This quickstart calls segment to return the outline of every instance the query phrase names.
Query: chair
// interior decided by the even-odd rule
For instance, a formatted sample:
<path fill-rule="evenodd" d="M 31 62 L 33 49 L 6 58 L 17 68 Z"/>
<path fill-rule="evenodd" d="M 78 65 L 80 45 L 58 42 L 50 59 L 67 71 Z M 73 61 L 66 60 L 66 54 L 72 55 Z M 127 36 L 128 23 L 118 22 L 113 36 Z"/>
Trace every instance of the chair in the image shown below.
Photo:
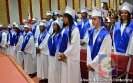
<path fill-rule="evenodd" d="M 81 78 L 84 79 L 88 79 L 88 74 L 87 69 L 88 71 L 86 62 L 87 58 L 87 50 L 81 49 L 80 54 L 80 64 L 81 74 Z M 81 83 L 85 83 L 87 82 L 83 82 Z"/>

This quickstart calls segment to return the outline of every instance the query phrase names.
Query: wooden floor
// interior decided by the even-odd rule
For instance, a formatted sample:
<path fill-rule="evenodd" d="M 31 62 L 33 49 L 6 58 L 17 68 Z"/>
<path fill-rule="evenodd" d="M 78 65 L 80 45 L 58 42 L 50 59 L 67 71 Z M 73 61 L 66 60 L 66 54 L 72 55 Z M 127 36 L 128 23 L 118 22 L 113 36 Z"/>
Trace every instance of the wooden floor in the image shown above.
<path fill-rule="evenodd" d="M 40 78 L 37 78 L 37 76 L 31 79 L 36 83 L 39 83 Z"/>

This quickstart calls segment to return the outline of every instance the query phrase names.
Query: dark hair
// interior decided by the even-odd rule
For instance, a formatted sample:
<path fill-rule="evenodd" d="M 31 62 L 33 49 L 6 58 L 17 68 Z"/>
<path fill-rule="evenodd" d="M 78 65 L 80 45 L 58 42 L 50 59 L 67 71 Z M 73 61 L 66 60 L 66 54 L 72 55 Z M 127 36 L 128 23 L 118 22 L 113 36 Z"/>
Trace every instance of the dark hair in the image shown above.
<path fill-rule="evenodd" d="M 54 38 L 56 34 L 58 34 L 60 32 L 60 28 L 61 28 L 56 22 L 57 26 L 57 33 L 52 37 Z M 55 32 L 55 30 L 52 31 L 54 32 L 50 35 L 52 36 Z M 59 34 L 58 39 L 59 41 L 60 36 Z"/>
<path fill-rule="evenodd" d="M 64 13 L 64 17 L 65 15 L 68 19 L 69 25 L 69 42 L 71 42 L 71 33 L 72 25 L 74 24 L 73 19 L 73 18 L 70 14 L 66 13 Z M 68 25 L 63 23 L 63 28 L 67 26 Z"/>
<path fill-rule="evenodd" d="M 130 23 L 131 19 L 131 15 L 127 10 L 128 14 L 127 21 L 127 25 L 126 25 L 127 27 Z M 120 27 L 123 22 L 122 16 L 120 19 L 121 22 Z M 120 14 L 122 13 L 121 11 Z"/>

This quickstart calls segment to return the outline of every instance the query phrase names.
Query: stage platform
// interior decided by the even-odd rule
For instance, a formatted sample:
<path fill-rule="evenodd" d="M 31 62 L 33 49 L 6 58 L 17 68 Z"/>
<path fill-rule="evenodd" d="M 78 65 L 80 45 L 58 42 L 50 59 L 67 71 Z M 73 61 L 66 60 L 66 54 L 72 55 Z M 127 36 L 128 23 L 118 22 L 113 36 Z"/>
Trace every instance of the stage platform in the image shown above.
<path fill-rule="evenodd" d="M 12 56 L 6 54 L 0 51 L 0 83 L 35 83 L 28 75 L 22 68 L 12 57 Z"/>

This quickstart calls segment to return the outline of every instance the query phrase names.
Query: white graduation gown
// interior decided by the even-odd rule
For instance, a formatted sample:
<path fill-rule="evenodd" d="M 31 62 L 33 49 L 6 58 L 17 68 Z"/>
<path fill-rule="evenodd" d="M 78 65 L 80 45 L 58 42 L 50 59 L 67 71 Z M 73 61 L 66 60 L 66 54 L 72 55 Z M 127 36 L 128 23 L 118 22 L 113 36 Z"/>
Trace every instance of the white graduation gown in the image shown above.
<path fill-rule="evenodd" d="M 99 75 L 98 71 L 99 73 L 98 65 L 99 67 L 98 63 L 99 65 L 99 55 L 96 56 L 92 62 L 92 60 L 90 54 L 91 56 L 90 48 L 91 50 L 90 46 L 87 46 L 87 65 L 90 64 L 90 65 L 95 71 L 94 72 L 90 71 L 89 72 L 89 80 L 93 80 L 88 83 L 113 83 L 111 82 L 103 81 L 99 81 L 99 82 L 94 80 L 94 79 L 98 80 L 96 79 L 108 79 L 109 80 L 113 78 L 111 77 L 105 77 L 101 75 Z M 106 35 L 102 43 L 99 51 L 98 54 L 107 54 L 111 53 L 112 45 L 112 41 L 109 33 L 108 35 Z M 94 38 L 93 36 L 93 41 L 94 39 L 93 43 L 94 45 L 95 40 L 97 37 L 100 31 L 100 29 L 95 36 Z M 88 39 L 89 41 L 89 38 Z"/>
<path fill-rule="evenodd" d="M 77 27 L 72 31 L 71 36 L 71 45 L 68 41 L 68 45 L 66 51 L 64 53 L 66 56 L 66 62 L 62 62 L 62 70 L 61 75 L 62 73 L 61 78 L 61 83 L 80 83 L 80 76 L 81 78 L 80 73 L 80 36 L 78 28 Z"/>
<path fill-rule="evenodd" d="M 25 53 L 26 51 L 26 54 L 24 54 L 24 69 L 28 74 L 32 74 L 36 72 L 36 67 L 35 66 L 36 62 L 35 64 L 36 60 L 36 58 L 35 51 L 36 53 L 35 48 L 34 38 L 35 37 L 31 36 L 24 50 Z M 29 31 L 27 35 L 30 33 Z M 27 37 L 27 36 L 26 35 L 26 37 Z"/>
<path fill-rule="evenodd" d="M 80 45 L 80 49 L 86 49 L 87 51 L 87 44 L 86 40 L 88 40 L 88 30 L 90 29 L 88 29 L 85 34 L 84 38 L 79 40 L 85 42 L 85 44 L 84 45 Z"/>
<path fill-rule="evenodd" d="M 37 25 L 34 37 L 35 39 L 35 44 L 37 41 L 37 39 L 40 33 L 39 25 Z"/>
<path fill-rule="evenodd" d="M 62 65 L 62 61 L 58 61 L 59 52 L 57 48 L 55 56 L 55 64 L 54 77 L 55 82 L 53 83 L 61 83 L 61 75 Z"/>
<path fill-rule="evenodd" d="M 10 51 L 9 53 L 14 59 L 14 50 L 15 46 L 14 45 L 12 46 L 10 45 L 9 50 Z M 17 33 L 13 32 L 12 31 L 12 35 L 9 35 L 9 39 L 8 44 L 10 44 L 10 43 L 10 36 L 12 36 Z"/>
<path fill-rule="evenodd" d="M 53 56 L 49 55 L 49 66 L 48 71 L 49 69 L 48 78 L 48 83 L 60 83 L 61 67 L 60 69 L 61 65 L 60 67 L 61 60 L 59 63 L 58 58 L 58 51 L 56 50 L 55 56 Z M 55 35 L 52 35 L 52 42 L 53 40 L 53 36 Z"/>
<path fill-rule="evenodd" d="M 2 48 L 1 47 L 2 52 L 6 53 L 6 45 L 5 47 L 7 40 L 7 35 L 4 31 L 2 34 L 2 39 L 0 45 Z"/>
<path fill-rule="evenodd" d="M 118 52 L 116 51 L 115 43 L 113 42 L 114 45 L 114 54 L 118 54 L 118 55 L 125 55 L 125 56 L 128 56 L 128 55 L 133 55 L 133 31 L 130 37 L 130 36 L 129 43 L 128 43 L 128 47 L 127 47 L 126 53 L 121 53 L 121 52 Z M 121 31 L 121 36 L 122 35 L 125 27 L 125 25 L 121 25 L 121 30 L 120 31 Z M 113 40 L 114 40 L 114 34 L 113 34 Z M 114 30 L 115 30 L 115 27 Z M 113 32 L 114 33 L 114 32 Z"/>
<path fill-rule="evenodd" d="M 14 58 L 18 63 L 22 68 L 23 66 L 24 55 L 23 52 L 21 50 L 22 45 L 23 41 L 23 36 L 22 34 L 19 38 L 17 43 L 14 49 Z"/>
<path fill-rule="evenodd" d="M 49 62 L 48 55 L 49 55 L 48 44 L 47 44 L 49 36 L 51 35 L 49 34 L 48 33 L 42 42 L 39 46 L 40 50 L 41 49 L 40 53 L 37 54 L 37 77 L 42 78 L 40 79 L 48 78 L 48 60 Z"/>

